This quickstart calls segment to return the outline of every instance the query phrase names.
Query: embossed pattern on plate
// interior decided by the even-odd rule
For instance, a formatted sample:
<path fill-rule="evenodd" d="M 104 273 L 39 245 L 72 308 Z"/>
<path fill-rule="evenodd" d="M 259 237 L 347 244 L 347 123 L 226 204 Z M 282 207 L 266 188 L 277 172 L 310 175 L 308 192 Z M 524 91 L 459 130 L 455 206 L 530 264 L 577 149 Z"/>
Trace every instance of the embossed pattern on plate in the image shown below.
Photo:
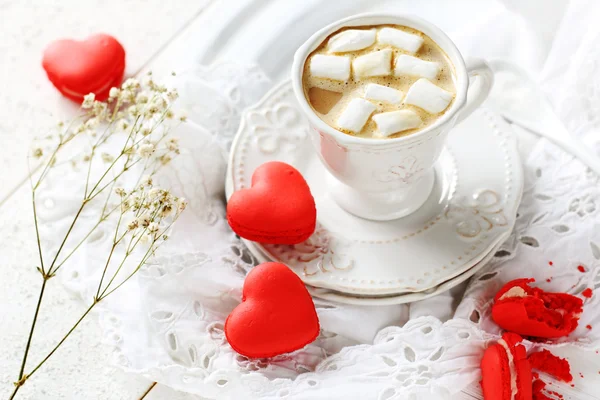
<path fill-rule="evenodd" d="M 479 110 L 452 131 L 436 169 L 436 182 L 434 191 L 424 206 L 411 215 L 394 221 L 376 222 L 355 217 L 342 210 L 328 194 L 327 187 L 332 178 L 318 159 L 307 134 L 309 127 L 298 108 L 289 82 L 284 82 L 270 91 L 257 105 L 246 111 L 231 150 L 226 189 L 228 198 L 236 190 L 249 187 L 253 171 L 264 162 L 276 160 L 287 162 L 297 168 L 307 180 L 317 204 L 318 228 L 306 242 L 292 246 L 254 244 L 271 259 L 286 263 L 310 286 L 361 295 L 383 295 L 426 291 L 461 274 L 482 260 L 509 231 L 514 222 L 517 207 L 521 197 L 523 181 L 521 166 L 512 132 L 501 119 L 485 109 Z"/>

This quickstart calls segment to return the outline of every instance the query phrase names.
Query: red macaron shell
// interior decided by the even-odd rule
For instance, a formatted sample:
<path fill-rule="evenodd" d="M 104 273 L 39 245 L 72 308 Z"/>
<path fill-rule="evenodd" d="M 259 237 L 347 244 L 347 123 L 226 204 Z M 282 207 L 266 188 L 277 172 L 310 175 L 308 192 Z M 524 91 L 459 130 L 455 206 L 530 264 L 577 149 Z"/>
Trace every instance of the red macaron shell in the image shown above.
<path fill-rule="evenodd" d="M 123 47 L 114 37 L 104 34 L 96 34 L 83 41 L 78 41 L 69 39 L 59 40 L 50 44 L 44 52 L 42 64 L 51 82 L 63 95 L 77 102 L 81 102 L 84 96 L 90 93 L 95 93 L 96 99 L 103 100 L 107 98 L 112 87 L 118 87 L 122 80 L 125 68 L 125 51 Z"/>
<path fill-rule="evenodd" d="M 484 400 L 511 400 L 510 395 L 511 395 L 510 374 L 508 359 L 503 347 L 497 344 L 495 344 L 487 348 L 481 361 L 482 379 L 481 383 Z"/>
<path fill-rule="evenodd" d="M 537 288 L 533 288 L 528 285 L 533 279 L 519 279 L 507 283 L 496 295 L 494 304 L 492 308 L 492 316 L 495 322 L 503 329 L 525 336 L 544 338 L 555 338 L 568 335 L 577 328 L 579 316 L 583 310 L 583 302 L 580 298 L 564 293 L 549 293 Z M 511 290 L 515 291 L 515 287 L 523 296 L 502 297 Z"/>
<path fill-rule="evenodd" d="M 315 202 L 308 185 L 300 173 L 294 167 L 282 162 L 268 162 L 258 167 L 252 177 L 251 188 L 237 191 L 230 198 L 227 205 L 227 220 L 232 229 L 243 238 L 261 243 L 276 244 L 298 244 L 309 238 L 316 228 L 316 209 Z"/>
<path fill-rule="evenodd" d="M 225 334 L 230 345 L 238 353 L 251 358 L 266 358 L 295 351 L 314 341 L 320 333 L 319 319 L 312 299 L 300 278 L 284 264 L 271 262 L 258 265 L 246 277 L 243 288 L 242 303 L 233 310 L 228 317 L 225 324 Z"/>
<path fill-rule="evenodd" d="M 511 370 L 506 348 L 499 344 L 495 344 L 487 348 L 481 361 L 482 379 L 481 384 L 485 400 L 513 400 L 511 385 Z M 514 400 L 532 400 L 532 377 L 531 368 L 526 356 L 526 350 L 520 343 L 522 339 L 518 334 L 506 333 L 502 337 L 510 351 L 513 359 L 517 390 Z"/>

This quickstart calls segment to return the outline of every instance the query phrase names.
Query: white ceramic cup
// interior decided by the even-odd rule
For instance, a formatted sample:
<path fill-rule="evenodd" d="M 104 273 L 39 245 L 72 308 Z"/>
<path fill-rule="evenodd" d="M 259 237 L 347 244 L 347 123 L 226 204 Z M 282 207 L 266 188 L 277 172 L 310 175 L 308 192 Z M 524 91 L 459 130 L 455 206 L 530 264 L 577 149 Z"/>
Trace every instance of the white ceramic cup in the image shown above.
<path fill-rule="evenodd" d="M 428 199 L 434 184 L 434 166 L 439 157 L 448 133 L 456 123 L 465 118 L 485 100 L 493 85 L 493 74 L 491 68 L 482 59 L 469 59 L 466 63 L 455 45 L 443 31 L 425 20 L 411 15 L 371 13 L 354 16 L 335 22 L 312 35 L 295 53 L 291 74 L 294 92 L 302 110 L 312 126 L 311 140 L 323 163 L 335 178 L 331 185 L 331 193 L 338 204 L 347 211 L 359 217 L 375 220 L 390 220 L 407 215 L 418 209 Z M 355 137 L 334 129 L 319 118 L 310 105 L 303 89 L 302 79 L 305 62 L 310 54 L 332 33 L 344 27 L 377 25 L 390 24 L 411 27 L 426 34 L 447 54 L 455 69 L 456 97 L 449 109 L 432 125 L 411 135 L 389 139 L 379 139 Z"/>

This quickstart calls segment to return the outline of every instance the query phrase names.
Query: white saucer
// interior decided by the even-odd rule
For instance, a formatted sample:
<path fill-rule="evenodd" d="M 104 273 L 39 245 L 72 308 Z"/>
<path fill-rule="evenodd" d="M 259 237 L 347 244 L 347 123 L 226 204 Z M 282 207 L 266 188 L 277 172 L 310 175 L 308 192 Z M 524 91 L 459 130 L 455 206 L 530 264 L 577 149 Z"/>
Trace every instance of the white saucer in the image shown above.
<path fill-rule="evenodd" d="M 449 136 L 446 147 L 436 167 L 434 192 L 422 207 L 409 216 L 394 221 L 378 222 L 358 218 L 342 210 L 330 197 L 327 190 L 331 177 L 319 160 L 307 137 L 308 123 L 300 113 L 289 82 L 284 82 L 270 91 L 257 105 L 245 111 L 238 132 L 231 149 L 226 185 L 227 199 L 236 190 L 249 187 L 253 171 L 263 163 L 275 160 L 287 162 L 299 170 L 308 182 L 317 205 L 318 229 L 306 242 L 295 246 L 254 244 L 250 249 L 256 252 L 258 248 L 268 259 L 285 263 L 293 269 L 307 285 L 355 295 L 382 296 L 426 291 L 460 275 L 484 259 L 511 230 L 522 192 L 523 176 L 515 140 L 509 126 L 489 111 L 480 109 L 454 129 Z"/>
<path fill-rule="evenodd" d="M 435 296 L 448 290 L 460 284 L 468 279 L 484 267 L 494 256 L 508 236 L 500 238 L 499 243 L 478 263 L 463 273 L 436 286 L 420 292 L 412 292 L 402 293 L 395 295 L 371 296 L 356 295 L 340 292 L 334 290 L 307 286 L 308 290 L 312 296 L 340 303 L 353 305 L 376 306 L 392 305 L 408 303 L 423 300 Z M 260 263 L 272 261 L 266 255 L 256 248 L 255 243 L 249 242 L 248 247 Z"/>

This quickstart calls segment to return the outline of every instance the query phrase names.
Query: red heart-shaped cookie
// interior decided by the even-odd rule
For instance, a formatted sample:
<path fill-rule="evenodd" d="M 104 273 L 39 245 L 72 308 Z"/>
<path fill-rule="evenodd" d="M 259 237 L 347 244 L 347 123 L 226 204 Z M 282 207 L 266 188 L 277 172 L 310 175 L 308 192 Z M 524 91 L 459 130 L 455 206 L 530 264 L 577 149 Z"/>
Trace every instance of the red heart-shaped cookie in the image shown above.
<path fill-rule="evenodd" d="M 308 185 L 300 173 L 290 165 L 280 162 L 268 162 L 256 169 L 252 177 L 252 187 L 248 189 L 242 189 L 232 194 L 227 206 L 227 219 L 232 229 L 240 236 L 246 239 L 261 243 L 278 244 L 295 244 L 303 242 L 314 232 L 316 224 L 316 206 Z"/>
<path fill-rule="evenodd" d="M 122 45 L 112 36 L 104 34 L 96 34 L 83 41 L 79 41 L 67 39 L 55 41 L 48 46 L 44 53 L 42 64 L 51 82 L 63 95 L 77 102 L 81 102 L 84 96 L 90 93 L 95 93 L 96 99 L 103 100 L 107 98 L 111 88 L 119 86 L 123 77 L 125 66 L 125 51 Z"/>
<path fill-rule="evenodd" d="M 242 303 L 233 310 L 228 317 L 225 324 L 225 334 L 230 345 L 238 353 L 251 358 L 265 358 L 291 352 L 301 348 L 315 340 L 319 333 L 320 327 L 313 301 L 300 278 L 284 264 L 271 262 L 258 265 L 246 277 L 243 288 Z"/>

